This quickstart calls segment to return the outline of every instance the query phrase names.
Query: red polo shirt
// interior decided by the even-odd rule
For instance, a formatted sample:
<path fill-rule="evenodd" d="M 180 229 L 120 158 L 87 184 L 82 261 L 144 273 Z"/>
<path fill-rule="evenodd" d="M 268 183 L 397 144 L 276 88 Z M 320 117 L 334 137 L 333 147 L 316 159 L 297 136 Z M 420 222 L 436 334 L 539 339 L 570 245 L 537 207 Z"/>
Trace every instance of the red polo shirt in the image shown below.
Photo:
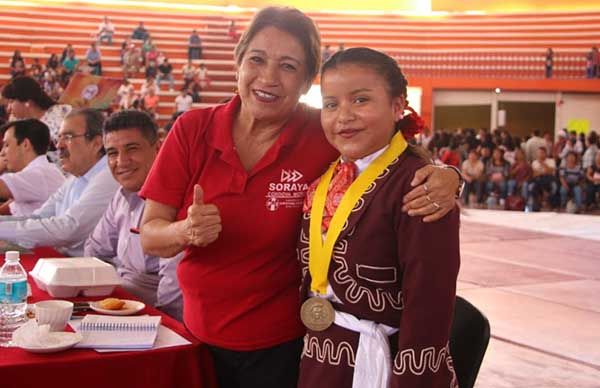
<path fill-rule="evenodd" d="M 322 174 L 338 153 L 327 143 L 320 126 L 318 111 L 300 106 L 283 129 L 277 140 L 249 173 L 244 169 L 234 148 L 232 136 L 232 124 L 241 103 L 237 96 L 228 104 L 207 109 L 189 111 L 178 119 L 166 140 L 140 193 L 144 197 L 179 209 L 177 219 L 184 219 L 192 200 L 194 183 L 200 184 L 204 191 L 205 202 L 214 204 L 219 208 L 223 229 L 217 241 L 204 248 L 190 247 L 178 268 L 178 276 L 184 299 L 184 323 L 195 336 L 206 343 L 234 350 L 252 350 L 274 346 L 303 335 L 304 329 L 299 319 L 299 291 L 300 273 L 295 250 L 300 228 L 300 220 L 304 196 L 309 184 Z"/>

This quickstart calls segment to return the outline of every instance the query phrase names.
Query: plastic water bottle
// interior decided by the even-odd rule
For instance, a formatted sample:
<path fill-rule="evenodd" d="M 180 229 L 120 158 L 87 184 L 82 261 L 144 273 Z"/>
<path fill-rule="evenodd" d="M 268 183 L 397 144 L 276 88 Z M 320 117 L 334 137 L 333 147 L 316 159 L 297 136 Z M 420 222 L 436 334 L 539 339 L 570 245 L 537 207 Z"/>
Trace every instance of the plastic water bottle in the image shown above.
<path fill-rule="evenodd" d="M 27 305 L 27 274 L 23 267 L 21 266 L 19 252 L 15 251 L 8 251 L 5 255 L 5 263 L 0 269 L 0 346 L 10 346 L 13 332 L 25 321 L 25 317 Z"/>

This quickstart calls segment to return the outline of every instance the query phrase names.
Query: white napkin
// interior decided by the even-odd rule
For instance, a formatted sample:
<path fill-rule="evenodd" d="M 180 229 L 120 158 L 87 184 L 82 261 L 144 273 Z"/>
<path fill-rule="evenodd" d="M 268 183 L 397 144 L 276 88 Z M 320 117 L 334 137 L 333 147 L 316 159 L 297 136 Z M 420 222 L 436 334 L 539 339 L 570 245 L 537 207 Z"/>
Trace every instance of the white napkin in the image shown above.
<path fill-rule="evenodd" d="M 47 348 L 58 347 L 72 342 L 75 340 L 70 336 L 66 336 L 59 332 L 50 332 L 50 326 L 46 324 L 38 325 L 35 319 L 31 319 L 13 332 L 13 337 L 12 341 L 14 346 L 26 348 Z M 72 335 L 76 333 L 68 333 Z"/>

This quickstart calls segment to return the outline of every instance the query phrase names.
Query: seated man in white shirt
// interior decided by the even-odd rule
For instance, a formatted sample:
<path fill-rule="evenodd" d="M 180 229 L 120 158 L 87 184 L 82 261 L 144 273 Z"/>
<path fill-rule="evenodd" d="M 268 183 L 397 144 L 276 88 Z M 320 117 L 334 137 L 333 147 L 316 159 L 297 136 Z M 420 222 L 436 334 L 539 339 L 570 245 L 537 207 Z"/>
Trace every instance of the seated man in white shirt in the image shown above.
<path fill-rule="evenodd" d="M 60 163 L 64 171 L 73 175 L 39 208 L 28 218 L 22 219 L 7 217 L 0 218 L 0 240 L 7 240 L 26 247 L 51 246 L 69 256 L 82 256 L 84 241 L 95 227 L 117 189 L 118 185 L 109 171 L 102 143 L 102 128 L 104 120 L 102 113 L 92 109 L 85 109 L 70 112 L 65 118 L 59 131 L 57 145 Z"/>
<path fill-rule="evenodd" d="M 547 151 L 545 147 L 538 147 L 536 154 L 536 159 L 532 162 L 533 178 L 528 184 L 528 205 L 532 210 L 536 211 L 540 210 L 544 192 L 548 193 L 549 197 L 548 198 L 550 203 L 553 207 L 557 206 L 557 196 L 558 182 L 555 176 L 556 168 L 555 160 L 547 157 Z"/>
<path fill-rule="evenodd" d="M 46 124 L 36 119 L 28 119 L 10 122 L 4 125 L 0 130 L 3 134 L 3 144 L 0 156 L 5 160 L 8 173 L 0 175 L 0 197 L 9 200 L 0 207 L 0 215 L 29 216 L 47 200 L 65 182 L 65 177 L 57 166 L 49 161 L 46 156 L 50 143 L 50 131 Z"/>
<path fill-rule="evenodd" d="M 178 113 L 183 113 L 192 108 L 193 101 L 192 97 L 188 94 L 186 89 L 182 88 L 179 95 L 176 97 L 175 102 L 175 108 L 176 106 L 175 112 Z"/>
<path fill-rule="evenodd" d="M 106 211 L 85 244 L 85 255 L 98 257 L 114 265 L 122 280 L 122 286 L 145 302 L 155 306 L 177 319 L 182 321 L 182 298 L 176 274 L 176 268 L 183 255 L 179 255 L 174 258 L 165 258 L 144 254 L 140 241 L 139 226 L 145 203 L 137 194 L 145 180 L 156 157 L 160 145 L 156 125 L 150 116 L 143 112 L 130 110 L 117 112 L 109 117 L 104 128 L 104 144 L 107 154 L 109 169 L 121 186 L 114 196 Z"/>
<path fill-rule="evenodd" d="M 112 24 L 107 16 L 104 16 L 103 21 L 99 25 L 97 34 L 97 38 L 100 43 L 105 42 L 109 45 L 113 44 L 112 43 L 112 39 L 115 32 L 115 28 L 113 24 Z"/>

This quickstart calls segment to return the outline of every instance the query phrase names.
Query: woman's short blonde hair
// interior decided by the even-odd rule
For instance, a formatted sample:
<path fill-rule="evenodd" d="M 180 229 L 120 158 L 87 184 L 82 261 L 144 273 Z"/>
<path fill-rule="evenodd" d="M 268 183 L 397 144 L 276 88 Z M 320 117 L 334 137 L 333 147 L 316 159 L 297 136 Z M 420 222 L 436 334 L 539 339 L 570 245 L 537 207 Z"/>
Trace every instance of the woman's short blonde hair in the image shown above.
<path fill-rule="evenodd" d="M 234 53 L 236 64 L 240 65 L 251 41 L 262 29 L 269 27 L 274 27 L 291 35 L 296 38 L 303 48 L 306 58 L 307 80 L 311 82 L 318 75 L 321 59 L 321 43 L 318 29 L 313 21 L 306 15 L 297 9 L 289 7 L 267 7 L 259 11 L 255 16 L 243 34 L 235 49 Z"/>

